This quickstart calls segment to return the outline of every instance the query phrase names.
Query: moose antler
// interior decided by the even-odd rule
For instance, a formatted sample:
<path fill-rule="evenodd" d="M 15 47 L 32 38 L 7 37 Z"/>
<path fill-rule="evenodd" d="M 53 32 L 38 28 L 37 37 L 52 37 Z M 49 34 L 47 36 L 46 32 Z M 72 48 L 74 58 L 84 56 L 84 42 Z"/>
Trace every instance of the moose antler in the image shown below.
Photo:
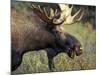
<path fill-rule="evenodd" d="M 40 19 L 41 19 L 49 25 L 58 26 L 56 25 L 61 25 L 65 20 L 65 18 L 61 19 L 59 19 L 61 14 L 60 15 L 60 11 L 59 13 L 57 9 L 54 11 L 51 7 L 50 10 L 50 15 L 47 14 L 49 13 L 47 13 L 45 8 L 41 8 L 39 5 L 36 6 L 32 4 L 32 8 L 34 13 L 40 17 Z"/>
<path fill-rule="evenodd" d="M 66 17 L 66 21 L 64 23 L 69 25 L 79 21 L 81 20 L 84 14 L 84 10 L 83 12 L 82 9 L 79 9 L 73 16 L 71 15 L 73 7 L 73 4 L 70 8 L 68 4 L 67 5 L 65 4 L 59 4 L 60 8 L 62 12 L 61 17 L 67 16 Z M 81 12 L 82 10 L 82 14 Z M 79 15 L 80 15 L 79 17 L 78 15 Z M 77 15 L 78 17 L 77 19 Z"/>

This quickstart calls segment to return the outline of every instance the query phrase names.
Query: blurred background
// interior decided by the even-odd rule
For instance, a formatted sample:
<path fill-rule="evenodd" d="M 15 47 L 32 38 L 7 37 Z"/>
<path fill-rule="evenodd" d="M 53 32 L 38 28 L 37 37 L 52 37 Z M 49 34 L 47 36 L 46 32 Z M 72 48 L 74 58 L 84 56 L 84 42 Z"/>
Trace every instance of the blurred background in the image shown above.
<path fill-rule="evenodd" d="M 77 56 L 73 59 L 69 58 L 65 53 L 61 53 L 56 56 L 53 60 L 55 68 L 54 67 L 54 71 L 64 71 L 81 70 L 86 70 L 95 69 L 96 67 L 96 6 L 92 6 L 78 5 L 74 5 L 73 13 L 72 14 L 80 8 L 82 8 L 83 9 L 85 13 L 81 21 L 71 25 L 67 25 L 65 24 L 61 26 L 64 28 L 64 31 L 76 37 L 81 43 L 83 47 L 83 53 L 82 55 L 77 57 Z M 24 54 L 22 63 L 19 68 L 12 73 L 30 73 L 45 72 L 49 72 L 48 64 L 48 60 L 46 52 L 43 50 L 39 50 L 41 51 L 37 51 L 29 52 L 25 54 Z M 32 2 L 20 2 L 13 0 L 12 0 L 11 5 L 12 10 L 11 11 L 17 10 L 16 13 L 12 14 L 10 15 L 12 16 L 16 15 L 17 12 L 19 14 L 18 16 L 23 14 L 20 13 L 24 13 L 24 15 L 28 15 L 28 16 L 32 15 L 32 11 L 30 5 L 31 7 Z M 57 5 L 58 4 L 53 4 L 49 3 L 45 4 L 46 3 L 32 3 L 35 4 L 39 4 L 44 7 L 49 6 L 55 9 L 58 8 Z M 29 23 L 31 24 L 35 22 L 29 21 L 29 19 L 25 18 L 24 20 L 29 24 Z M 21 20 L 22 16 L 21 18 L 14 18 L 17 20 L 23 21 Z M 30 17 L 30 20 L 32 20 L 32 17 Z"/>

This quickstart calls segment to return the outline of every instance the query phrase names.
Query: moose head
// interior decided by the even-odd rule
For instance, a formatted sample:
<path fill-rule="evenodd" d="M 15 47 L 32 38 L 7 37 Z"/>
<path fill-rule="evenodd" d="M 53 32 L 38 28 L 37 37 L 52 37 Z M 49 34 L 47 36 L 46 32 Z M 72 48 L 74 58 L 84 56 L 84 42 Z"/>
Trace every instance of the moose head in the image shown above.
<path fill-rule="evenodd" d="M 83 50 L 82 46 L 78 39 L 71 35 L 67 33 L 63 34 L 67 37 L 65 40 L 66 46 L 68 46 L 69 50 L 64 51 L 68 54 L 69 57 L 74 58 L 76 54 L 76 56 L 78 56 L 82 54 L 82 50 Z"/>
<path fill-rule="evenodd" d="M 49 65 L 50 71 L 54 71 L 51 69 L 56 67 L 54 67 L 54 63 L 52 62 L 54 57 L 60 53 L 62 53 L 62 52 L 67 54 L 70 58 L 74 59 L 76 55 L 77 56 L 79 56 L 83 53 L 82 52 L 83 49 L 81 44 L 77 39 L 77 38 L 67 33 L 62 33 L 62 37 L 65 44 L 64 45 L 69 49 L 62 50 L 58 50 L 60 49 L 59 47 L 57 51 L 57 48 L 56 50 L 51 48 L 48 48 L 44 50 L 48 53 L 47 54 L 49 62 Z M 66 37 L 67 37 L 67 38 L 66 39 Z"/>

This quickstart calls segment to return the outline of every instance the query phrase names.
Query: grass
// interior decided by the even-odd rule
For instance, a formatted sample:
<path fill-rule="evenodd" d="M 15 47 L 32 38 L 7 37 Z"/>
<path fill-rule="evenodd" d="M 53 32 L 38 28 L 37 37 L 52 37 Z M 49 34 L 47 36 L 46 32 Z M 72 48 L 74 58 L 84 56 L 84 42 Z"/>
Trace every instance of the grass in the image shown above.
<path fill-rule="evenodd" d="M 96 31 L 94 30 L 93 29 L 91 25 L 92 24 L 86 23 L 86 26 L 85 26 L 80 22 L 78 23 L 76 23 L 72 25 L 62 25 L 64 29 L 64 31 L 70 33 L 70 34 L 75 36 L 81 43 L 83 47 L 83 53 L 82 55 L 77 57 L 77 56 L 73 59 L 69 58 L 67 54 L 63 53 L 61 53 L 54 58 L 53 60 L 55 68 L 54 71 L 64 71 L 79 70 L 84 70 L 95 69 L 96 67 Z M 24 54 L 22 63 L 18 69 L 13 72 L 14 74 L 17 73 L 36 73 L 45 72 L 49 72 L 48 63 L 47 55 L 45 51 L 43 50 L 39 50 L 41 51 L 37 51 L 29 52 L 25 54 Z M 26 21 L 27 23 L 29 22 L 27 21 Z"/>

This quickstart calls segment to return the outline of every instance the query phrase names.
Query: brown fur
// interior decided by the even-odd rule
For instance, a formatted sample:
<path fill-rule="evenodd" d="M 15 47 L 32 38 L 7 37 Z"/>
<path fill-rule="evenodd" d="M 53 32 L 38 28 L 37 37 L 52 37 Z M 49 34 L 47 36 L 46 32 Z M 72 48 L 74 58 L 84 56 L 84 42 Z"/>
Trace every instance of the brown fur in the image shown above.
<path fill-rule="evenodd" d="M 34 21 L 30 20 L 29 21 L 29 17 L 31 17 L 26 14 L 15 10 L 12 10 L 11 17 L 11 37 L 12 53 L 12 70 L 15 70 L 20 64 L 22 59 L 23 54 L 28 51 L 34 50 L 38 50 L 48 48 L 56 48 L 55 38 L 54 35 L 45 28 L 45 25 L 41 25 L 43 24 L 41 20 L 40 22 L 40 19 L 35 15 L 31 16 L 33 20 Z M 37 19 L 37 20 L 34 19 L 38 18 Z M 20 63 L 18 63 L 19 61 Z M 16 60 L 17 59 L 19 60 Z"/>

